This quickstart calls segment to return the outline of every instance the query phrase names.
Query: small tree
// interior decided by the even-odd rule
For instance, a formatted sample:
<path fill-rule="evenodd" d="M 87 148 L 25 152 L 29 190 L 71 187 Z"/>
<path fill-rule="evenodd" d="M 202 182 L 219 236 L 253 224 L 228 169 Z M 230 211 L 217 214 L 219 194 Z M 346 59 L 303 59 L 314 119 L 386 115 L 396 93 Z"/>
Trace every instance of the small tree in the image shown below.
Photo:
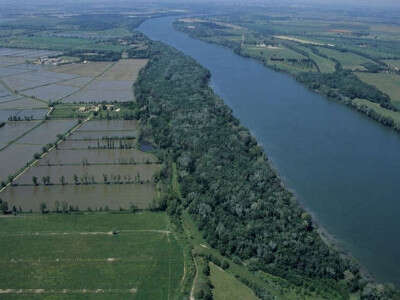
<path fill-rule="evenodd" d="M 3 214 L 7 214 L 9 209 L 8 204 L 8 202 L 6 201 L 2 201 L 1 199 L 0 203 L 0 207 Z"/>
<path fill-rule="evenodd" d="M 33 184 L 36 186 L 38 185 L 38 178 L 35 176 L 33 176 L 32 179 Z"/>
<path fill-rule="evenodd" d="M 78 185 L 79 183 L 79 179 L 77 175 L 75 174 L 74 173 L 73 178 L 75 185 Z"/>
<path fill-rule="evenodd" d="M 44 202 L 43 201 L 40 205 L 40 210 L 42 214 L 44 214 L 48 213 L 47 206 L 48 205 Z"/>
<path fill-rule="evenodd" d="M 61 176 L 59 180 L 61 185 L 65 185 L 65 177 L 63 176 Z"/>

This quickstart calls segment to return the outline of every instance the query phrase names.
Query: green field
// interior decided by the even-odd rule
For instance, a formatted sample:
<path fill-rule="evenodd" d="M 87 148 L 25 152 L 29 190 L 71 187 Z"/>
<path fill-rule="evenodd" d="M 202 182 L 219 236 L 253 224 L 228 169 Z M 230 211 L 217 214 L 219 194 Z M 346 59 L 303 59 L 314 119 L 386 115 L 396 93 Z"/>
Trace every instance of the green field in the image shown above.
<path fill-rule="evenodd" d="M 337 50 L 320 47 L 318 47 L 319 52 L 331 58 L 338 60 L 343 67 L 343 68 L 348 69 L 354 70 L 358 69 L 359 70 L 363 70 L 365 69 L 362 65 L 366 63 L 372 63 L 374 62 L 370 60 L 363 57 L 350 52 L 342 52 Z"/>
<path fill-rule="evenodd" d="M 0 217 L 0 235 L 3 241 L 0 246 L 0 263 L 1 267 L 0 280 L 1 299 L 168 299 L 181 299 L 179 295 L 180 282 L 183 275 L 183 260 L 182 249 L 174 235 L 170 230 L 167 216 L 163 213 L 144 212 L 135 214 L 98 214 L 75 215 L 25 215 L 18 217 Z M 119 234 L 112 234 L 113 230 Z"/>
<path fill-rule="evenodd" d="M 400 76 L 396 74 L 390 73 L 362 73 L 360 72 L 355 74 L 363 81 L 367 83 L 376 87 L 383 92 L 389 95 L 393 103 L 398 106 L 400 105 Z"/>
<path fill-rule="evenodd" d="M 41 49 L 47 49 L 63 51 L 68 50 L 103 50 L 120 51 L 124 48 L 119 45 L 113 44 L 109 42 L 104 42 L 100 43 L 96 41 L 82 38 L 43 36 L 36 35 L 32 36 L 21 36 L 23 35 L 14 37 L 0 40 L 0 46 L 5 47 L 18 48 Z"/>
<path fill-rule="evenodd" d="M 353 103 L 355 103 L 359 106 L 365 106 L 373 110 L 380 115 L 385 117 L 389 117 L 393 119 L 396 125 L 400 127 L 400 113 L 390 110 L 383 108 L 378 104 L 364 99 L 355 99 L 354 98 Z"/>
<path fill-rule="evenodd" d="M 301 46 L 295 46 L 298 48 L 302 50 L 307 52 L 310 58 L 311 59 L 317 64 L 319 68 L 321 73 L 333 73 L 335 70 L 335 63 L 331 60 L 320 56 L 313 53 L 310 48 L 305 47 Z"/>
<path fill-rule="evenodd" d="M 214 287 L 213 290 L 213 294 L 214 300 L 224 300 L 239 299 L 254 300 L 258 299 L 254 294 L 252 290 L 239 281 L 235 279 L 232 275 L 226 272 L 214 264 L 210 262 L 210 270 L 211 268 L 210 277 L 211 281 Z"/>

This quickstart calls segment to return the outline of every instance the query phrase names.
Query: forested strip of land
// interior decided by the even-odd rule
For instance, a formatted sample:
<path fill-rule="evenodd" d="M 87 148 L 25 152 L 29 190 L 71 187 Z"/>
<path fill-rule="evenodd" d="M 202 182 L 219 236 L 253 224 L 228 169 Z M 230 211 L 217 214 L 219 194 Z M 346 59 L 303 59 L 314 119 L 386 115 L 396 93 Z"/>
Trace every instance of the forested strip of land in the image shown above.
<path fill-rule="evenodd" d="M 301 284 L 304 277 L 327 281 L 334 284 L 344 279 L 346 274 L 352 274 L 347 277 L 345 291 L 359 289 L 360 275 L 358 268 L 342 257 L 337 252 L 322 241 L 309 214 L 302 209 L 291 193 L 285 189 L 280 179 L 270 166 L 264 152 L 246 128 L 242 127 L 229 108 L 216 96 L 208 85 L 210 73 L 190 58 L 171 48 L 155 42 L 151 46 L 150 60 L 147 66 L 142 70 L 135 87 L 136 96 L 140 110 L 140 119 L 150 132 L 168 165 L 176 165 L 180 193 L 173 187 L 165 200 L 168 212 L 172 215 L 178 215 L 186 208 L 197 223 L 208 243 L 219 250 L 222 254 L 243 262 L 252 270 L 262 270 L 288 279 Z M 162 176 L 172 177 L 173 167 Z M 141 134 L 146 137 L 146 128 Z"/>

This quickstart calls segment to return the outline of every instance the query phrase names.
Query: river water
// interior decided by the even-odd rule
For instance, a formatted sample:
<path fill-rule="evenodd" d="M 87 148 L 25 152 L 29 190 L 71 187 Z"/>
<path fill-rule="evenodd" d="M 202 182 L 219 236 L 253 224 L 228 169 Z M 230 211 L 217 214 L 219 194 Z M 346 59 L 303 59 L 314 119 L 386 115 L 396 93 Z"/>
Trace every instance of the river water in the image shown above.
<path fill-rule="evenodd" d="M 229 49 L 194 39 L 183 33 L 175 31 L 172 25 L 173 17 L 149 19 L 138 28 L 151 39 L 161 41 L 175 47 L 196 60 L 212 72 L 211 85 L 216 93 L 233 109 L 234 114 L 257 138 L 287 186 L 295 192 L 299 200 L 314 216 L 318 223 L 339 241 L 340 246 L 357 258 L 364 267 L 380 281 L 389 281 L 400 285 L 400 135 L 341 104 L 331 102 L 305 88 L 287 75 L 270 70 L 254 60 L 238 56 Z"/>

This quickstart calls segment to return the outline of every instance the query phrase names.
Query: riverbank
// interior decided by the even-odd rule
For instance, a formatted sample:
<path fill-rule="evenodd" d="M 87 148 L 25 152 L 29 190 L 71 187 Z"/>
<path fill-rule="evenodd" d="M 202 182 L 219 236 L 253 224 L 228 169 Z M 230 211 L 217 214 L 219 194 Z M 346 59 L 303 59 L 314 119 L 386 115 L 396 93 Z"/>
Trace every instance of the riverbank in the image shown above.
<path fill-rule="evenodd" d="M 190 37 L 225 47 L 231 49 L 234 53 L 244 57 L 250 58 L 260 62 L 264 66 L 273 70 L 287 74 L 291 76 L 310 90 L 323 96 L 329 100 L 344 104 L 350 107 L 385 126 L 390 128 L 400 134 L 400 113 L 397 112 L 394 106 L 389 103 L 387 99 L 379 106 L 378 98 L 383 100 L 387 95 L 383 94 L 373 86 L 366 84 L 353 76 L 347 80 L 353 80 L 355 85 L 360 85 L 366 90 L 370 89 L 372 94 L 377 94 L 377 100 L 372 100 L 378 102 L 378 104 L 368 100 L 360 99 L 360 95 L 364 95 L 368 97 L 369 93 L 356 94 L 356 97 L 343 94 L 339 89 L 330 87 L 326 85 L 319 79 L 311 79 L 305 77 L 306 72 L 300 72 L 295 68 L 283 68 L 278 64 L 271 63 L 257 52 L 243 50 L 243 34 L 241 44 L 239 41 L 231 42 L 218 37 L 214 38 L 210 37 L 209 33 L 204 36 L 196 32 L 198 24 L 208 23 L 204 20 L 202 23 L 196 22 L 196 26 L 189 26 L 187 21 L 183 22 L 176 19 L 173 23 L 174 29 L 189 35 Z M 343 71 L 339 61 L 335 59 L 332 59 L 335 65 L 336 72 L 341 72 Z M 310 62 L 317 70 L 317 74 L 321 72 L 316 62 L 309 58 Z M 344 72 L 348 75 L 338 74 L 338 78 L 343 78 L 352 74 Z M 273 49 L 279 49 L 283 51 L 288 50 L 276 47 Z M 295 49 L 292 46 L 286 45 L 290 49 Z M 307 53 L 296 49 L 299 53 Z M 212 30 L 220 29 L 218 26 Z M 261 45 L 259 51 L 263 52 Z M 276 58 L 272 57 L 271 60 Z"/>

